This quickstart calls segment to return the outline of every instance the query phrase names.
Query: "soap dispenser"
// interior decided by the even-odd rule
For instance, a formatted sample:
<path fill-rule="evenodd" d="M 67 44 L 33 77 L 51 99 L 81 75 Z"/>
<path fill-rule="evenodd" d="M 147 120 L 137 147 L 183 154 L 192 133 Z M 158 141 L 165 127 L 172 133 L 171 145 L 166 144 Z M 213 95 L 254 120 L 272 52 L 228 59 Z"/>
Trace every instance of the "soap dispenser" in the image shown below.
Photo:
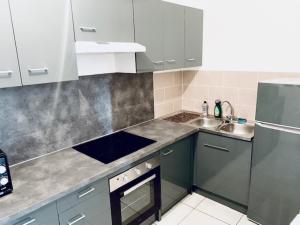
<path fill-rule="evenodd" d="M 222 111 L 221 100 L 217 99 L 215 102 L 214 114 L 215 118 L 222 118 Z"/>

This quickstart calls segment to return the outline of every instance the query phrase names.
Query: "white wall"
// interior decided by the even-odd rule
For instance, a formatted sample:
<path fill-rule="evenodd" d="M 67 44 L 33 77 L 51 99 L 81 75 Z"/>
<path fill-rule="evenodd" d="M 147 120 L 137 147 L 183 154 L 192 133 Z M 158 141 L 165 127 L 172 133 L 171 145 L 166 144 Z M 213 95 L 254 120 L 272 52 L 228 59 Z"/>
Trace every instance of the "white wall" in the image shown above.
<path fill-rule="evenodd" d="M 192 5 L 204 9 L 204 42 L 203 69 L 208 70 L 219 70 L 277 72 L 300 72 L 300 0 L 166 0 L 188 5 Z"/>

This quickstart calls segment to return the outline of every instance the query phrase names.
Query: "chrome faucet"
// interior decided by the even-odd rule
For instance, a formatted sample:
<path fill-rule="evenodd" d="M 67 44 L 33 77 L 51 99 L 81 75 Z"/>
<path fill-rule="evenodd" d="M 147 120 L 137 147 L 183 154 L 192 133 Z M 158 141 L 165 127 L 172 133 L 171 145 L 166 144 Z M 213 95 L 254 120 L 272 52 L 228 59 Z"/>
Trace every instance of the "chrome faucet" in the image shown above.
<path fill-rule="evenodd" d="M 233 121 L 233 117 L 234 117 L 234 110 L 232 104 L 229 101 L 224 101 L 222 102 L 222 109 L 223 109 L 224 104 L 227 103 L 229 106 L 230 107 L 230 114 L 225 116 L 225 122 L 230 123 Z M 224 112 L 224 110 L 222 110 Z"/>

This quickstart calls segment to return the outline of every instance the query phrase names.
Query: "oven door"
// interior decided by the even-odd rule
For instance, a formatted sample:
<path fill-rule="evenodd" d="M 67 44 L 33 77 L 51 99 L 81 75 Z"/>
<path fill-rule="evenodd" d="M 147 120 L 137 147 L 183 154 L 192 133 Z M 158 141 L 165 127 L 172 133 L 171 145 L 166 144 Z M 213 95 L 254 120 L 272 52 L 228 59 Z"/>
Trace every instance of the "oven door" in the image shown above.
<path fill-rule="evenodd" d="M 127 184 L 114 191 L 110 194 L 112 219 L 113 225 L 134 225 L 139 224 L 146 220 L 149 216 L 155 215 L 158 220 L 161 204 L 161 197 L 160 174 L 160 168 L 158 167 Z"/>

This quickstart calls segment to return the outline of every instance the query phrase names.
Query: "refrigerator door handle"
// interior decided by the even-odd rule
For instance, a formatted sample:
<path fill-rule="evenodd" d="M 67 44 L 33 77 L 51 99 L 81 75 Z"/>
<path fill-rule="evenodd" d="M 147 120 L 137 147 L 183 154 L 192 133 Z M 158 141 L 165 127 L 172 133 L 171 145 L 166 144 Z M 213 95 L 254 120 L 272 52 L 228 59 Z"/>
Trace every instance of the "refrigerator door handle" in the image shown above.
<path fill-rule="evenodd" d="M 300 135 L 300 128 L 285 126 L 276 124 L 260 122 L 261 121 L 256 121 L 255 123 L 257 126 L 269 129 L 285 132 L 295 134 Z"/>

